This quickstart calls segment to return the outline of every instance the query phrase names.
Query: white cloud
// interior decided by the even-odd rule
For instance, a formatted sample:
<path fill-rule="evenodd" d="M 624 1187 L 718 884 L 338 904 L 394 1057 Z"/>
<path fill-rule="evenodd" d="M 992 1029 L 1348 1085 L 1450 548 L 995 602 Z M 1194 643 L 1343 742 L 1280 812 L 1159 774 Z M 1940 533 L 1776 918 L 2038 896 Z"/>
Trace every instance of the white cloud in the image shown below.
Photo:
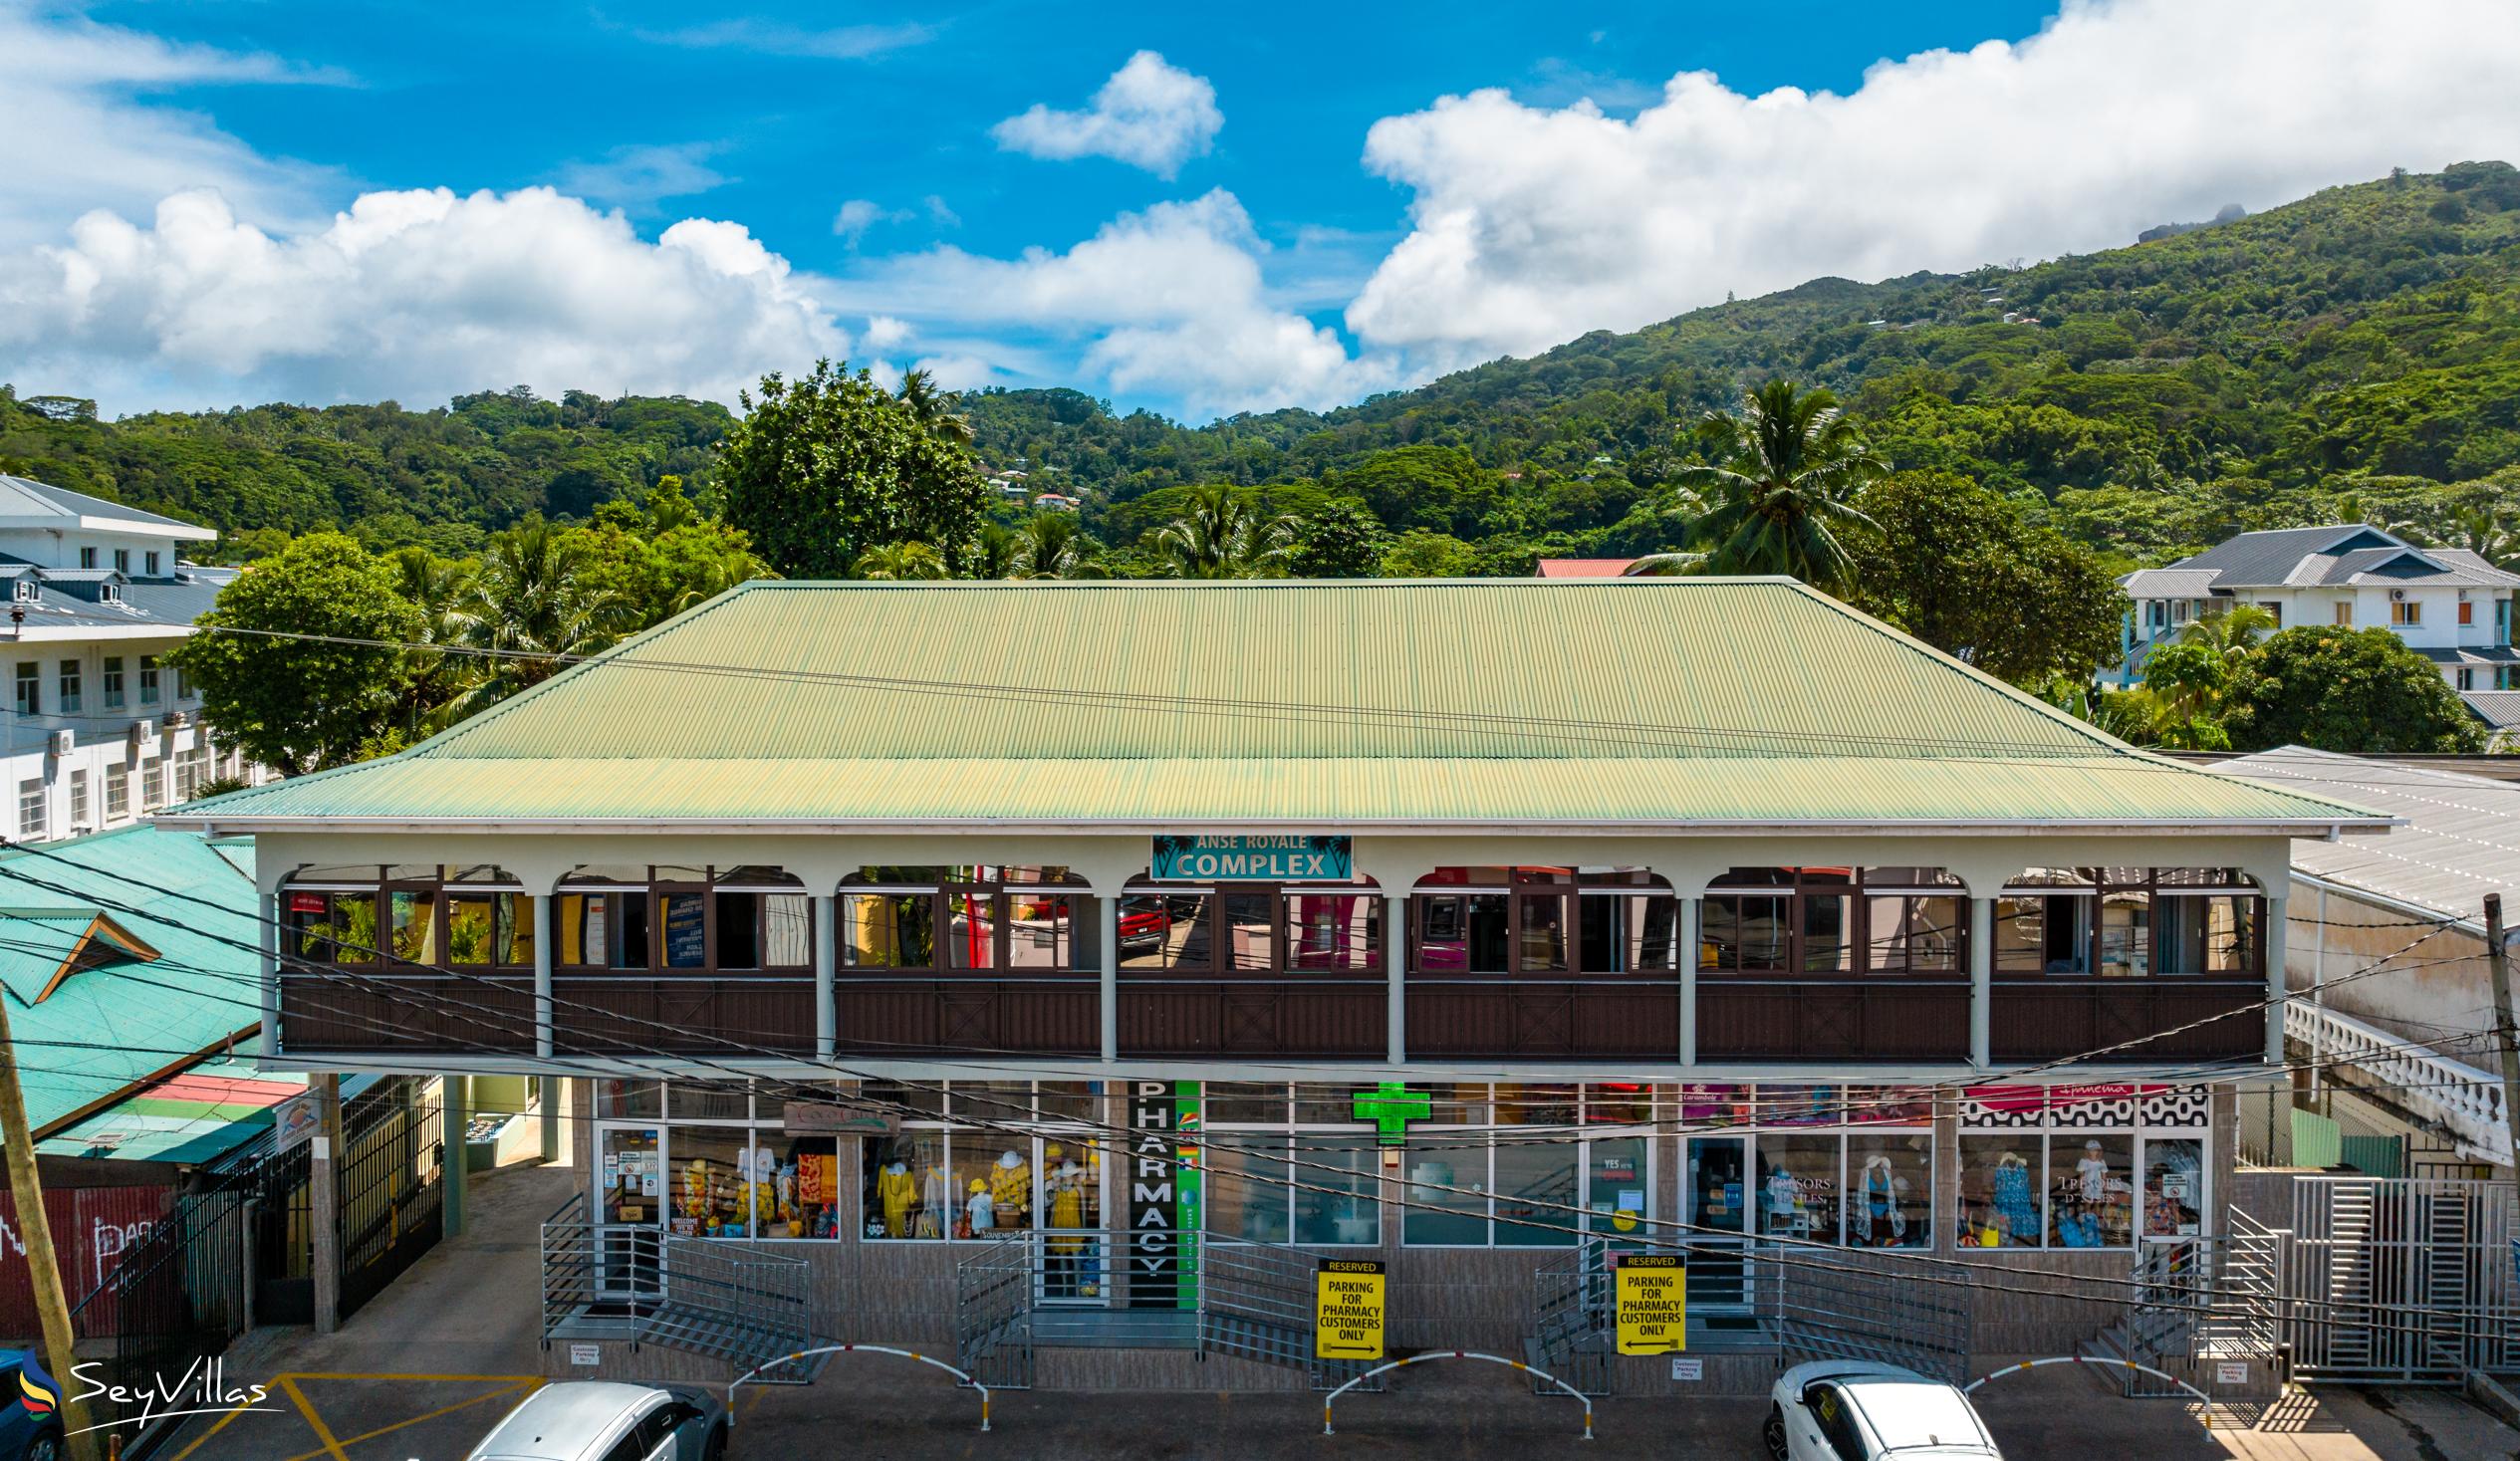
<path fill-rule="evenodd" d="M 876 351 L 891 351 L 911 338 L 913 331 L 907 323 L 893 317 L 878 315 L 870 317 L 860 338 L 868 349 Z"/>
<path fill-rule="evenodd" d="M 1784 90 L 1747 98 L 1700 72 L 1673 77 L 1658 103 L 1623 122 L 1584 104 L 1544 111 L 1487 90 L 1375 123 L 1365 146 L 1369 168 L 1412 189 L 1410 234 L 1388 253 L 1345 316 L 1367 345 L 1405 350 L 1421 369 L 1538 351 L 1595 328 L 1631 329 L 1737 292 L 1747 296 L 1826 274 L 1868 278 L 2121 245 L 2154 222 L 2205 217 L 2229 201 L 2257 208 L 2400 165 L 2430 169 L 2460 158 L 2520 156 L 2520 9 L 2503 0 L 2440 0 L 2397 6 L 2303 0 L 2279 10 L 2192 0 L 2073 0 L 2038 37 L 1877 64 L 1850 96 Z"/>
<path fill-rule="evenodd" d="M 908 211 L 888 209 L 871 199 L 855 198 L 844 202 L 835 216 L 832 226 L 833 233 L 855 248 L 870 229 L 881 223 L 903 221 L 912 216 Z"/>
<path fill-rule="evenodd" d="M 446 189 L 367 193 L 319 230 L 273 233 L 241 220 L 216 192 L 184 191 L 162 201 L 146 227 L 99 210 L 74 224 L 69 243 L 0 259 L 0 354 L 17 362 L 20 381 L 126 403 L 228 402 L 241 398 L 438 400 L 460 391 L 524 382 L 550 393 L 566 388 L 690 393 L 729 401 L 765 369 L 797 369 L 821 355 L 843 356 L 851 343 L 788 263 L 735 223 L 687 218 L 645 242 L 624 218 L 545 188 L 461 196 Z"/>
<path fill-rule="evenodd" d="M 861 60 L 924 43 L 933 38 L 933 29 L 921 24 L 860 25 L 823 29 L 812 29 L 750 18 L 736 18 L 668 31 L 640 31 L 639 38 L 653 43 L 696 49 L 731 49 L 828 60 Z"/>
<path fill-rule="evenodd" d="M 1084 368 L 1120 392 L 1181 400 L 1193 414 L 1340 403 L 1394 382 L 1389 360 L 1353 358 L 1337 334 L 1273 303 L 1263 277 L 1262 258 L 1268 251 L 1236 198 L 1219 189 L 1188 202 L 1169 202 L 1121 216 L 1063 254 L 1035 247 L 1012 259 L 990 258 L 947 247 L 882 262 L 852 285 L 872 307 L 917 322 L 943 322 L 955 329 L 1043 331 L 1081 342 Z M 991 353 L 968 345 L 957 353 L 988 361 Z"/>
<path fill-rule="evenodd" d="M 645 211 L 664 199 L 705 193 L 731 180 L 707 163 L 723 146 L 715 142 L 692 142 L 675 144 L 623 146 L 612 149 L 601 162 L 574 162 L 562 168 L 553 180 L 560 191 L 635 210 Z"/>
<path fill-rule="evenodd" d="M 12 6 L 0 5 L 0 137 L 10 138 L 5 185 L 0 183 L 0 249 L 57 236 L 62 222 L 97 205 L 141 210 L 182 187 L 216 186 L 248 215 L 271 219 L 308 217 L 312 197 L 334 178 L 326 169 L 261 155 L 199 115 L 137 103 L 141 94 L 198 84 L 344 84 L 336 72 L 298 67 L 270 56 L 183 45 L 75 16 L 41 18 Z"/>
<path fill-rule="evenodd" d="M 1145 49 L 1136 53 L 1096 92 L 1090 110 L 1061 112 L 1040 104 L 1000 122 L 991 130 L 1000 147 L 1058 161 L 1094 155 L 1115 158 L 1170 179 L 1188 158 L 1207 153 L 1224 122 L 1207 79 L 1169 65 L 1158 53 Z"/>

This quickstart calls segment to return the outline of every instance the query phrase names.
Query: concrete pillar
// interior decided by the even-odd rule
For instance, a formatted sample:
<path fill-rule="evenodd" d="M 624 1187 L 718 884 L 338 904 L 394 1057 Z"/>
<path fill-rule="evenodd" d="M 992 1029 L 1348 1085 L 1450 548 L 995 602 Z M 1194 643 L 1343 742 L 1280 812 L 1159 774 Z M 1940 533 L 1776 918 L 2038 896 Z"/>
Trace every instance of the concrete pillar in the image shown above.
<path fill-rule="evenodd" d="M 1409 892 L 1404 890 L 1385 894 L 1383 959 L 1386 978 L 1386 1060 L 1396 1068 L 1407 1060 L 1405 1035 Z"/>
<path fill-rule="evenodd" d="M 1116 893 L 1097 896 L 1097 911 L 1100 922 L 1100 1055 L 1105 1064 L 1114 1063 L 1119 1057 L 1118 969 L 1119 965 L 1119 898 Z"/>
<path fill-rule="evenodd" d="M 322 1074 L 308 1078 L 318 1100 L 319 1128 L 310 1139 L 310 1224 L 315 1333 L 332 1335 L 339 1327 L 342 1270 L 339 1165 L 342 1156 L 343 1124 L 338 1075 Z"/>
<path fill-rule="evenodd" d="M 1992 1066 L 1992 984 L 1994 899 L 1972 896 L 1969 900 L 1970 928 L 1968 951 L 1971 986 L 1970 1063 L 1981 1071 Z"/>
<path fill-rule="evenodd" d="M 266 1053 L 281 1053 L 279 981 L 280 896 L 275 890 L 257 893 L 260 953 L 261 1047 Z"/>
<path fill-rule="evenodd" d="M 443 1236 L 448 1239 L 461 1235 L 464 1227 L 466 1172 L 465 1134 L 468 1100 L 468 1080 L 461 1074 L 442 1075 L 441 1107 L 442 1130 L 441 1173 Z"/>
<path fill-rule="evenodd" d="M 2269 1066 L 2281 1067 L 2285 1060 L 2285 1007 L 2288 990 L 2285 964 L 2287 941 L 2287 898 L 2280 896 L 2271 896 L 2263 900 L 2265 969 L 2267 1006 L 2265 1014 L 2266 1045 L 2265 1058 Z"/>
<path fill-rule="evenodd" d="M 837 1031 L 836 1026 L 835 982 L 837 963 L 837 895 L 823 894 L 812 898 L 816 1013 L 816 1052 L 818 1060 L 829 1062 L 835 1056 Z"/>
<path fill-rule="evenodd" d="M 1679 1013 L 1679 1036 L 1678 1061 L 1684 1067 L 1695 1067 L 1698 1060 L 1697 1008 L 1702 898 L 1684 897 L 1678 900 L 1678 935 L 1677 966 Z"/>
<path fill-rule="evenodd" d="M 540 1132 L 539 1156 L 544 1163 L 556 1162 L 560 1155 L 560 1107 L 564 1086 L 563 1078 L 544 1076 L 537 1079 Z"/>
<path fill-rule="evenodd" d="M 537 1058 L 550 1059 L 554 1050 L 553 1024 L 554 1020 L 552 972 L 555 954 L 553 937 L 555 922 L 554 898 L 546 893 L 529 895 L 529 912 L 532 919 L 535 1016 L 535 1044 Z"/>

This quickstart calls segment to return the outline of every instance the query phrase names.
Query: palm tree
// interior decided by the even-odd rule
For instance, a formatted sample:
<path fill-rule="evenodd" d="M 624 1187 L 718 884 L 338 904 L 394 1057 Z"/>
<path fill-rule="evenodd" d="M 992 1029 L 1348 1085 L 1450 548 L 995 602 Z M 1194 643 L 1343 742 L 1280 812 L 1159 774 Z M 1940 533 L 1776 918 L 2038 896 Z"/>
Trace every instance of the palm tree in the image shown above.
<path fill-rule="evenodd" d="M 969 577 L 984 580 L 1013 578 L 1023 539 L 996 522 L 982 524 L 973 546 L 969 567 Z"/>
<path fill-rule="evenodd" d="M 585 536 L 534 516 L 492 539 L 465 609 L 472 619 L 465 637 L 474 647 L 491 651 L 480 680 L 450 703 L 451 718 L 459 719 L 553 676 L 577 658 L 595 654 L 617 642 L 628 628 L 626 605 L 615 592 L 596 581 L 598 562 Z"/>
<path fill-rule="evenodd" d="M 2511 569 L 2520 558 L 2520 526 L 2503 510 L 2488 505 L 2459 510 L 2454 514 L 2447 546 L 2467 549 L 2498 568 Z"/>
<path fill-rule="evenodd" d="M 941 390 L 927 370 L 913 368 L 904 374 L 897 396 L 924 428 L 937 437 L 956 444 L 969 445 L 973 439 L 973 430 L 967 417 L 953 410 L 956 399 L 953 393 Z"/>
<path fill-rule="evenodd" d="M 1697 493 L 1709 506 L 1690 526 L 1696 551 L 1648 556 L 1630 566 L 1631 575 L 1694 573 L 1789 575 L 1830 593 L 1844 590 L 1854 580 L 1854 564 L 1839 536 L 1844 529 L 1876 526 L 1854 503 L 1864 487 L 1888 471 L 1887 463 L 1869 449 L 1827 389 L 1802 390 L 1779 378 L 1746 395 L 1739 415 L 1710 413 L 1695 430 L 1707 463 L 1681 468 L 1674 483 Z"/>
<path fill-rule="evenodd" d="M 478 621 L 474 597 L 475 566 L 466 561 L 441 559 L 424 547 L 410 545 L 389 555 L 398 593 L 420 610 L 421 626 L 413 642 L 431 646 L 469 645 Z M 442 728 L 444 707 L 477 678 L 475 661 L 468 655 L 416 648 L 405 657 L 412 671 L 402 695 L 405 727 L 414 741 L 426 731 Z"/>
<path fill-rule="evenodd" d="M 853 575 L 863 580 L 906 582 L 944 580 L 950 578 L 950 569 L 946 561 L 932 545 L 914 540 L 871 548 L 861 554 L 853 566 Z"/>
<path fill-rule="evenodd" d="M 1077 519 L 1067 513 L 1044 511 L 1029 519 L 1019 532 L 1011 577 L 1027 580 L 1048 579 L 1105 579 L 1110 571 L 1094 559 L 1095 543 L 1084 533 Z"/>
<path fill-rule="evenodd" d="M 2256 651 L 2259 637 L 2280 628 L 2275 613 L 2254 604 L 2235 604 L 2218 611 L 2209 612 L 2189 623 L 2178 636 L 2180 643 L 2199 645 L 2209 650 L 2227 674 L 2235 673 Z"/>
<path fill-rule="evenodd" d="M 1152 544 L 1167 576 L 1198 579 L 1241 579 L 1273 576 L 1280 571 L 1294 543 L 1296 528 L 1290 517 L 1263 518 L 1249 496 L 1221 483 L 1193 488 L 1187 512 L 1153 534 Z"/>

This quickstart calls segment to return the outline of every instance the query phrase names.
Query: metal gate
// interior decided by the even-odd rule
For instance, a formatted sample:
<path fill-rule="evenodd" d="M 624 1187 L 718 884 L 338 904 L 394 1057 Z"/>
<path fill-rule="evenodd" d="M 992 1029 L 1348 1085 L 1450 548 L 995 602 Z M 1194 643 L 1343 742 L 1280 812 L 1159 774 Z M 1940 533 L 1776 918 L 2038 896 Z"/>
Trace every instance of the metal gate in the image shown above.
<path fill-rule="evenodd" d="M 1971 1317 L 1963 1290 L 1946 1290 L 1854 1258 L 1799 1250 L 1775 1256 L 1773 1282 L 1767 1286 L 1773 1308 L 1769 1319 L 1784 1365 L 1808 1359 L 1857 1359 L 1892 1363 L 1958 1383 L 1968 1378 Z"/>
<path fill-rule="evenodd" d="M 445 1158 L 439 1098 L 412 1082 L 396 1083 L 390 1096 L 344 1110 L 346 1158 L 338 1174 L 342 1273 L 340 1315 L 344 1321 L 437 1243 L 443 1231 L 442 1163 Z"/>
<path fill-rule="evenodd" d="M 2293 1233 L 2285 1289 L 2297 1374 L 2305 1378 L 2456 1383 L 2471 1371 L 2520 1372 L 2520 1289 L 2515 1289 L 2513 1201 L 2509 1184 L 2459 1180 L 2306 1177 L 2295 1180 Z"/>

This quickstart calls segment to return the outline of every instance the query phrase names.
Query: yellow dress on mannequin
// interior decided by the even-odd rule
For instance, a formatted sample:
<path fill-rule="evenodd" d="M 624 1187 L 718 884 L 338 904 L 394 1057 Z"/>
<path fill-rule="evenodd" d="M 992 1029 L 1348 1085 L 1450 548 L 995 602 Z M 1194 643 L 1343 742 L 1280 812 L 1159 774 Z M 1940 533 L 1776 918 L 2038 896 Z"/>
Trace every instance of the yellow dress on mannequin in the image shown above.
<path fill-rule="evenodd" d="M 877 1191 L 885 1237 L 897 1239 L 910 1237 L 909 1212 L 915 1200 L 915 1184 L 904 1163 L 894 1162 L 882 1169 L 878 1178 Z"/>

